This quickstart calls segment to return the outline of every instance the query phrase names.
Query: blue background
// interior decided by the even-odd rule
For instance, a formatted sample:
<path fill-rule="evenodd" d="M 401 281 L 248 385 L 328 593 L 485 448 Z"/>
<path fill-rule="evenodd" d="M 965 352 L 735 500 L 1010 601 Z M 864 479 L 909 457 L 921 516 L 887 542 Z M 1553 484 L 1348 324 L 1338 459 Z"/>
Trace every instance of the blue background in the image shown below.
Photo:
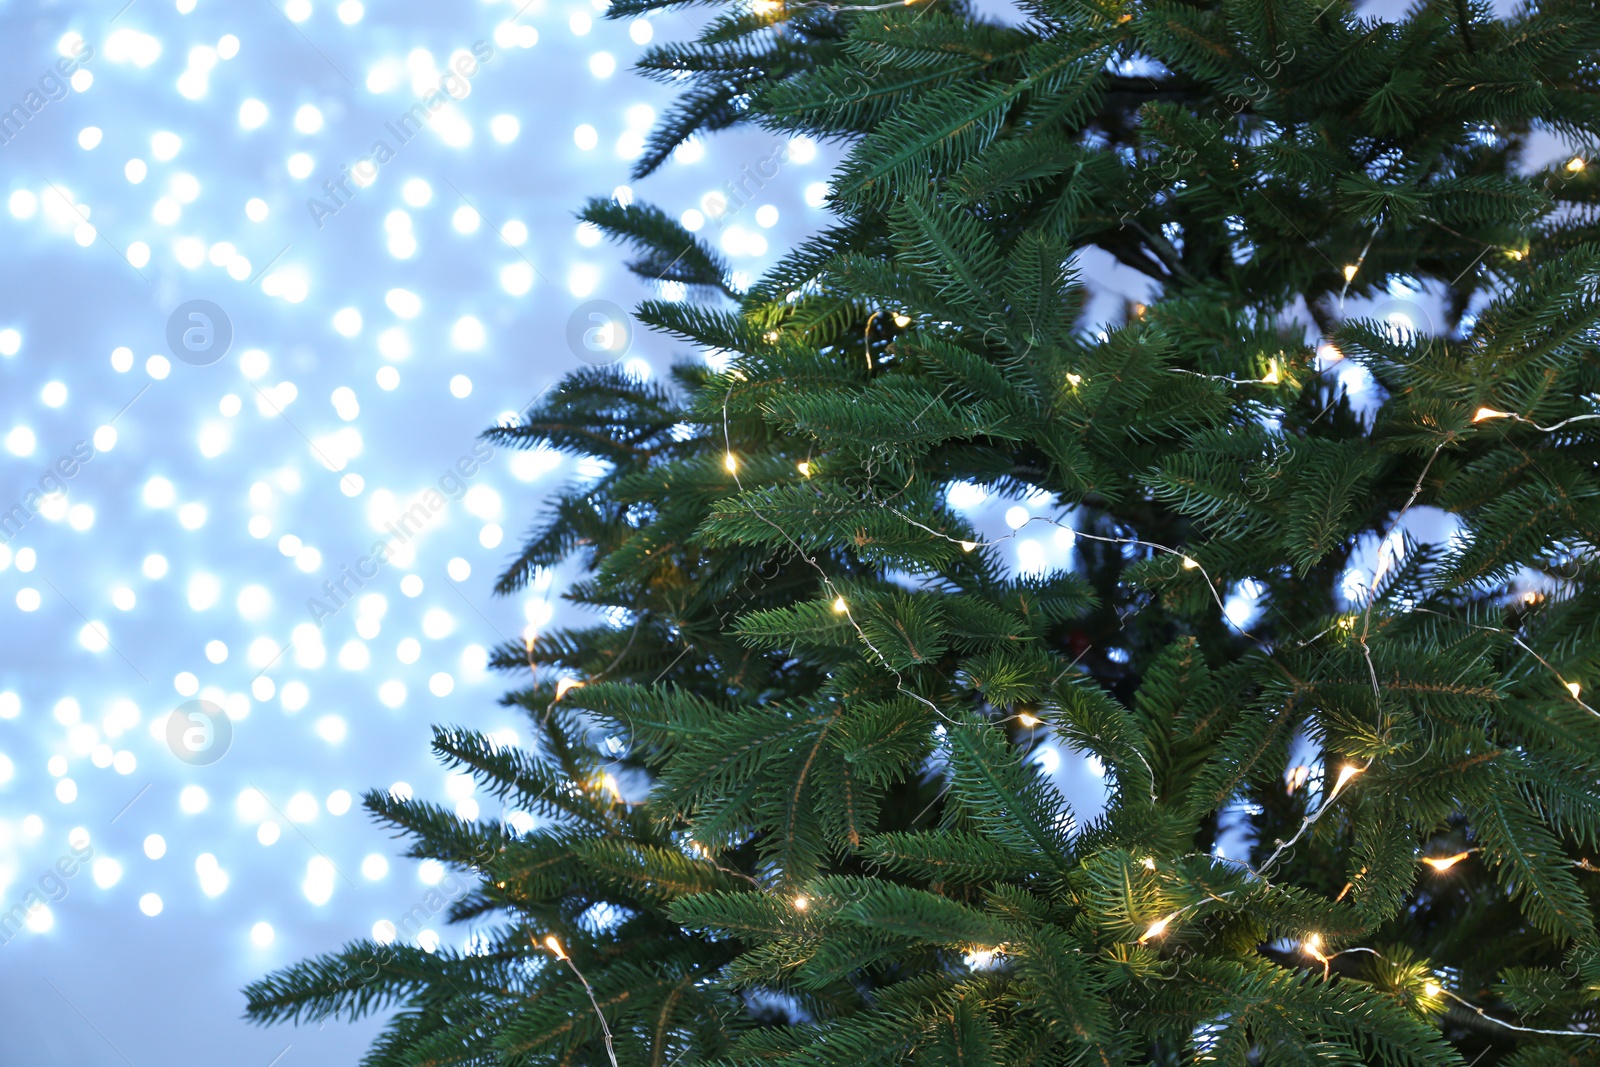
<path fill-rule="evenodd" d="M 595 352 L 568 339 L 594 327 L 591 300 L 630 307 L 649 294 L 572 214 L 588 195 L 636 195 L 686 217 L 750 277 L 824 220 L 819 195 L 835 150 L 744 129 L 691 149 L 630 191 L 629 161 L 671 93 L 628 72 L 647 41 L 692 34 L 687 15 L 608 23 L 587 1 L 335 4 L 326 0 L 151 0 L 79 5 L 0 2 L 0 111 L 21 103 L 79 38 L 95 49 L 76 88 L 34 113 L 0 151 L 0 514 L 23 501 L 60 457 L 94 446 L 54 500 L 0 549 L 0 919 L 37 889 L 57 898 L 0 947 L 0 1029 L 4 1063 L 297 1065 L 354 1063 L 376 1024 L 257 1029 L 243 1022 L 240 986 L 270 970 L 384 928 L 423 900 L 440 873 L 409 860 L 340 795 L 400 784 L 471 814 L 513 818 L 429 757 L 429 722 L 452 722 L 523 738 L 516 716 L 496 704 L 507 682 L 482 670 L 485 649 L 568 620 L 556 573 L 514 598 L 492 598 L 490 585 L 554 486 L 586 473 L 555 455 L 496 453 L 349 605 L 316 624 L 307 602 L 368 554 L 390 520 L 439 483 L 488 426 L 523 407 L 570 369 L 615 356 L 642 375 L 694 354 L 637 330 L 626 353 Z M 439 67 L 479 41 L 493 48 L 464 95 L 404 146 L 385 128 L 436 86 Z M 167 322 L 187 300 L 209 300 L 232 327 L 229 351 L 206 366 L 172 358 Z M 183 762 L 168 741 L 167 714 L 194 698 L 225 708 L 231 737 L 212 763 Z M 319 226 L 306 204 L 381 139 L 396 155 Z M 1101 796 L 1093 766 L 1043 745 L 1036 757 L 1086 816 Z M 1001 501 L 970 489 L 960 500 L 994 536 L 1053 509 L 1049 500 Z M 1120 295 L 1148 295 L 1139 280 L 1090 255 L 1083 264 L 1104 318 L 1119 315 Z M 787 160 L 748 202 L 712 220 L 706 198 L 778 152 Z M 1035 523 L 1018 533 L 1014 557 L 1021 568 L 1069 564 L 1071 545 Z M 58 883 L 49 872 L 86 841 L 93 858 Z M 445 927 L 439 915 L 424 936 L 466 945 L 472 931 Z"/>

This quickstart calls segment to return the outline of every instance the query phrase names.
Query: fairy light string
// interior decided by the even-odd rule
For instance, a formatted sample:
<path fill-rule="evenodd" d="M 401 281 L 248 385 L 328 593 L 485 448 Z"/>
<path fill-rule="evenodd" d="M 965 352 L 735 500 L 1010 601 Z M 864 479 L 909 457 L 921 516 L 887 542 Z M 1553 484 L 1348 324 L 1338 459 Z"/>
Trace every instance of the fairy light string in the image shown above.
<path fill-rule="evenodd" d="M 558 960 L 563 961 L 581 983 L 587 995 L 600 1026 L 611 1067 L 618 1067 L 618 1061 L 614 1050 L 612 1033 L 592 987 L 576 964 L 564 950 L 556 936 L 552 934 L 544 938 L 544 945 Z"/>
<path fill-rule="evenodd" d="M 798 558 L 815 570 L 832 601 L 833 610 L 845 618 L 863 645 L 894 678 L 897 691 L 914 699 L 951 725 L 961 725 L 932 700 L 908 688 L 902 675 L 870 638 L 854 615 L 849 603 L 822 565 L 781 525 L 749 500 L 731 438 L 729 403 L 741 375 L 735 371 L 722 405 L 724 448 L 723 467 L 732 478 L 750 513 L 777 533 Z M 1426 461 L 1409 496 L 1378 543 L 1378 560 L 1362 614 L 1362 628 L 1358 640 L 1365 659 L 1376 702 L 1381 706 L 1381 690 L 1368 642 L 1372 613 L 1385 570 L 1385 552 L 1395 553 L 1391 543 L 1405 517 L 1416 502 L 1437 457 L 1455 437 L 1451 434 L 1439 442 Z M 1073 537 L 1107 544 L 1136 546 L 1178 558 L 1184 570 L 1198 570 L 1226 625 L 1271 655 L 1272 647 L 1230 617 L 1217 582 L 1202 563 L 1181 550 L 1141 538 L 1112 537 L 1079 531 L 1049 516 L 1030 516 L 1024 527 L 1038 520 L 1072 533 Z M 1236 860 L 1268 889 L 1275 889 L 1266 874 L 1333 806 L 1353 779 L 1371 767 L 1348 764 L 1340 769 L 1333 788 L 1287 840 L 1278 840 L 1272 853 L 1257 868 Z M 995 540 L 972 541 L 954 537 L 929 527 L 888 502 L 874 499 L 874 503 L 929 535 L 959 545 L 964 552 L 996 545 L 1019 535 L 1020 530 Z M 1141 945 L 1160 938 L 1187 913 L 1212 902 L 1223 902 L 1234 893 L 1229 890 L 1183 906 L 1155 920 L 1137 940 Z M 601 1025 L 611 1063 L 617 1067 L 610 1031 L 589 983 L 552 935 L 545 940 L 548 948 L 570 968 L 584 986 Z M 1430 995 L 1434 988 L 1495 1025 L 1517 1031 L 1564 1036 L 1600 1036 L 1579 1031 L 1558 1031 L 1527 1028 L 1495 1018 L 1437 983 L 1429 982 Z M 1514 413 L 1480 408 L 1473 422 L 1496 418 L 1511 418 L 1551 433 L 1575 422 L 1600 418 L 1600 414 L 1574 416 L 1547 428 Z M 1382 959 L 1374 949 L 1354 947 L 1329 954 L 1321 950 L 1320 935 L 1313 934 L 1301 945 L 1305 953 L 1322 963 L 1325 977 L 1333 959 L 1350 952 L 1365 952 Z M 725 869 L 706 846 L 691 842 L 695 855 L 720 871 L 741 876 L 762 892 L 772 892 L 751 876 Z M 1282 378 L 1275 359 L 1264 378 L 1242 380 L 1212 375 L 1197 375 L 1226 381 L 1229 385 L 1279 384 Z M 1423 857 L 1418 860 L 1443 873 L 1476 851 L 1475 847 L 1449 857 Z M 1552 666 L 1513 633 L 1512 640 L 1548 670 L 1560 677 Z M 563 678 L 551 707 L 570 689 L 584 683 Z M 801 477 L 812 478 L 814 461 L 808 457 L 796 465 Z M 1598 714 L 1580 699 L 1576 684 L 1563 681 L 1575 701 L 1593 714 Z M 811 902 L 803 895 L 790 898 L 790 906 L 803 912 Z M 1336 628 L 1331 626 L 1309 639 L 1298 642 L 1297 647 L 1307 647 Z M 1029 728 L 1039 724 L 1037 716 L 1017 716 Z M 895 314 L 895 324 L 902 326 L 909 322 L 907 315 Z M 898 3 L 854 10 L 871 10 L 904 6 Z M 1356 272 L 1346 270 L 1346 290 Z M 872 364 L 868 320 L 868 364 Z M 1147 866 L 1154 869 L 1154 859 L 1146 859 Z"/>
<path fill-rule="evenodd" d="M 1019 530 L 994 540 L 972 541 L 954 537 L 930 527 L 884 501 L 873 501 L 910 525 L 934 537 L 959 545 L 965 551 L 992 546 L 1018 536 L 1021 529 L 1037 520 L 1071 532 L 1073 536 L 1108 544 L 1135 545 L 1180 558 L 1183 569 L 1199 570 L 1210 595 L 1226 624 L 1271 655 L 1272 647 L 1229 617 L 1217 582 L 1200 562 L 1179 549 L 1140 538 L 1119 538 L 1087 533 L 1066 525 L 1049 516 L 1031 516 Z M 1385 571 L 1385 549 L 1393 553 L 1392 541 L 1405 517 L 1416 502 L 1437 457 L 1454 436 L 1441 440 L 1427 459 L 1409 495 L 1379 543 L 1379 557 L 1364 609 L 1362 632 L 1359 639 L 1376 701 L 1381 707 L 1381 689 L 1369 645 L 1371 615 Z M 955 722 L 932 701 L 906 688 L 902 674 L 891 666 L 849 611 L 848 604 L 813 556 L 807 554 L 784 528 L 747 499 L 749 512 L 779 533 L 799 557 L 819 573 L 826 589 L 834 596 L 834 609 L 845 615 L 863 643 L 895 677 L 898 690 L 918 700 L 948 722 Z M 1278 845 L 1256 874 L 1270 867 L 1328 811 L 1351 777 L 1369 768 L 1346 766 L 1329 798 L 1302 821 L 1295 834 Z M 732 449 L 728 407 L 735 384 L 730 382 L 722 407 L 726 465 L 741 493 L 746 494 Z M 1513 634 L 1513 640 L 1559 678 L 1558 672 Z M 1565 683 L 1574 700 L 1592 712 L 1579 696 L 1575 683 Z M 1314 637 L 1297 644 L 1303 648 L 1335 629 L 1331 626 Z M 809 459 L 801 473 L 810 478 Z M 1227 378 L 1231 384 L 1255 384 Z"/>

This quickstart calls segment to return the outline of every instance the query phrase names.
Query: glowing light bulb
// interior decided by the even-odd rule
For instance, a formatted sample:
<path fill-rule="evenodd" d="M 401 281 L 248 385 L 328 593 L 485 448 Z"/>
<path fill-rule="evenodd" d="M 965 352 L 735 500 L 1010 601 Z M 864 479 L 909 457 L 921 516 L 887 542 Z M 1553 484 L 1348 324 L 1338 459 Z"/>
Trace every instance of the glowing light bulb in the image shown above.
<path fill-rule="evenodd" d="M 1313 933 L 1306 938 L 1301 947 L 1305 954 L 1326 965 L 1329 957 L 1322 951 L 1322 943 L 1321 934 Z"/>
<path fill-rule="evenodd" d="M 1153 871 L 1156 869 L 1156 862 L 1153 857 L 1146 857 L 1141 860 L 1141 864 L 1146 870 Z"/>
<path fill-rule="evenodd" d="M 1199 568 L 1200 564 L 1192 558 L 1185 555 L 1183 558 L 1182 563 L 1183 569 L 1190 570 Z"/>
<path fill-rule="evenodd" d="M 1176 913 L 1172 915 L 1165 916 L 1153 922 L 1139 938 L 1139 943 L 1143 944 L 1164 935 Z"/>
<path fill-rule="evenodd" d="M 803 476 L 809 478 L 811 475 L 811 466 L 809 461 L 802 461 L 797 464 L 797 468 L 802 475 Z"/>
<path fill-rule="evenodd" d="M 1472 422 L 1477 423 L 1487 420 L 1510 417 L 1511 413 L 1487 407 L 1480 407 L 1475 413 Z"/>
<path fill-rule="evenodd" d="M 1352 778 L 1362 772 L 1363 768 L 1347 764 L 1341 768 L 1338 774 L 1334 788 L 1330 796 L 1330 800 L 1339 793 Z"/>
<path fill-rule="evenodd" d="M 1075 387 L 1081 384 L 1082 376 L 1075 373 L 1067 373 L 1066 378 L 1070 385 Z"/>
<path fill-rule="evenodd" d="M 1575 682 L 1566 682 L 1566 687 L 1571 694 L 1575 699 L 1579 699 L 1581 692 L 1581 687 L 1579 683 Z"/>
<path fill-rule="evenodd" d="M 1261 380 L 1263 384 L 1275 385 L 1280 383 L 1280 371 L 1276 361 L 1269 362 L 1269 369 L 1267 373 Z"/>
<path fill-rule="evenodd" d="M 1422 861 L 1438 872 L 1448 871 L 1471 854 L 1467 850 L 1453 855 L 1442 857 L 1424 857 Z"/>
<path fill-rule="evenodd" d="M 624 801 L 615 777 L 608 773 L 603 776 L 601 782 L 603 788 L 610 792 L 614 800 L 619 803 Z"/>
<path fill-rule="evenodd" d="M 911 323 L 911 317 L 902 313 L 894 313 L 893 318 L 894 324 L 900 328 L 904 328 Z"/>
<path fill-rule="evenodd" d="M 553 935 L 548 935 L 544 940 L 545 947 L 559 959 L 565 960 L 567 958 L 558 939 Z"/>
<path fill-rule="evenodd" d="M 793 905 L 796 910 L 803 911 L 807 909 L 809 905 L 809 900 L 804 896 L 798 896 L 793 900 Z"/>
<path fill-rule="evenodd" d="M 1566 169 L 1572 173 L 1577 173 L 1583 171 L 1586 166 L 1586 161 L 1580 157 L 1575 156 L 1567 162 Z"/>
<path fill-rule="evenodd" d="M 1038 717 L 1027 713 L 1020 713 L 1017 718 L 1020 724 L 1030 729 L 1039 725 L 1041 721 Z"/>
<path fill-rule="evenodd" d="M 846 613 L 848 610 L 848 605 L 842 596 L 836 598 L 833 603 L 833 610 L 837 613 Z"/>
<path fill-rule="evenodd" d="M 735 456 L 730 452 L 725 454 L 724 463 L 725 469 L 731 473 L 737 472 L 738 467 L 738 462 Z"/>
<path fill-rule="evenodd" d="M 1348 265 L 1343 268 L 1343 275 L 1347 283 L 1352 280 L 1358 271 L 1358 265 Z"/>
<path fill-rule="evenodd" d="M 1424 993 L 1427 998 L 1435 998 L 1442 992 L 1442 986 L 1437 982 L 1430 979 L 1424 982 Z"/>
<path fill-rule="evenodd" d="M 961 541 L 960 543 L 964 552 L 971 552 L 977 547 L 977 543 L 970 541 Z"/>
<path fill-rule="evenodd" d="M 566 693 L 575 688 L 581 687 L 583 683 L 577 679 L 569 678 L 562 678 L 557 681 L 555 696 L 555 700 L 560 701 Z"/>

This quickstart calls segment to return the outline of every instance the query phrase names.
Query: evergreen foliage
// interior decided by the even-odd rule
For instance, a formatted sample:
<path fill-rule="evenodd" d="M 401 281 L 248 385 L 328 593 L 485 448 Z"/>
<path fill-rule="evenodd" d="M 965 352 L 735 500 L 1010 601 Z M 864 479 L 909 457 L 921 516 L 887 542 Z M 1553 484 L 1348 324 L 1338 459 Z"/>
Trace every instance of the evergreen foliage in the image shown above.
<path fill-rule="evenodd" d="M 503 594 L 576 557 L 588 570 L 567 597 L 611 617 L 496 650 L 537 740 L 520 752 L 458 728 L 436 732 L 439 756 L 538 822 L 530 832 L 372 793 L 373 815 L 475 882 L 451 917 L 485 924 L 481 952 L 358 943 L 254 983 L 248 1012 L 263 1023 L 398 1009 L 366 1064 L 720 1065 L 790 1067 L 1213 1064 L 1599 1065 L 1600 718 L 1587 685 L 1600 678 L 1600 298 L 1599 167 L 1522 165 L 1529 136 L 1543 129 L 1589 144 L 1600 131 L 1600 13 L 1589 0 L 1547 0 L 1500 19 L 1480 0 L 1421 2 L 1397 23 L 1359 17 L 1341 0 L 1021 0 L 1021 25 L 982 20 L 959 0 L 884 5 L 762 0 L 716 7 L 698 41 L 654 48 L 642 66 L 684 92 L 639 166 L 647 174 L 687 137 L 741 122 L 844 143 L 827 228 L 744 291 L 714 250 L 658 209 L 594 201 L 583 214 L 636 252 L 635 269 L 674 286 L 638 312 L 654 328 L 722 359 L 687 358 L 664 386 L 585 369 L 492 440 L 599 460 L 605 473 L 565 490 L 499 583 Z M 1032 498 L 1075 548 L 1072 569 L 1019 574 L 1011 540 L 985 540 L 945 495 L 958 482 Z M 1159 295 L 1100 331 L 1087 328 L 1081 253 L 1092 246 L 1157 283 Z M 1100 760 L 1109 784 L 1106 810 L 1075 815 L 1028 754 L 1047 741 Z M 1413 331 L 1345 316 L 1344 301 L 1396 283 L 1437 295 L 1448 314 Z M 1223 609 L 1241 586 L 1259 593 L 1256 615 L 1240 626 Z M 1338 373 L 1355 364 L 1376 383 L 1358 406 Z M 618 18 L 672 6 L 667 0 L 614 0 Z"/>

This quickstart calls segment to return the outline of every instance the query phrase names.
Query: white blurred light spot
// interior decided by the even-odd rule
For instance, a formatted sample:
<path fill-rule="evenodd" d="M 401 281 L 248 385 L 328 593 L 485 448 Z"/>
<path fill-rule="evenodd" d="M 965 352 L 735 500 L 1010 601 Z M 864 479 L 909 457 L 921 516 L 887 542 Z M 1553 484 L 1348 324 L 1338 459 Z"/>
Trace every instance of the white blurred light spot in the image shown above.
<path fill-rule="evenodd" d="M 318 800 L 309 793 L 301 791 L 290 797 L 286 805 L 285 810 L 289 819 L 295 822 L 307 822 L 312 821 L 317 817 L 319 810 Z"/>
<path fill-rule="evenodd" d="M 91 621 L 84 624 L 79 632 L 79 643 L 86 649 L 92 652 L 100 652 L 105 650 L 109 643 L 106 630 L 103 624 L 95 621 Z"/>
<path fill-rule="evenodd" d="M 175 157 L 182 148 L 182 139 L 177 135 L 169 131 L 157 131 L 150 139 L 152 154 L 159 161 L 169 161 Z"/>
<path fill-rule="evenodd" d="M 302 892 L 310 903 L 317 906 L 325 904 L 330 900 L 333 892 L 336 875 L 336 869 L 331 861 L 321 856 L 315 856 L 308 863 L 306 876 L 302 884 Z"/>
<path fill-rule="evenodd" d="M 238 122 L 241 127 L 247 130 L 252 130 L 261 127 L 267 120 L 269 113 L 267 106 L 260 100 L 253 98 L 248 98 L 241 104 L 238 115 Z"/>
<path fill-rule="evenodd" d="M 220 595 L 220 583 L 215 577 L 207 574 L 196 574 L 189 582 L 187 592 L 188 603 L 193 611 L 204 611 L 214 606 Z"/>
<path fill-rule="evenodd" d="M 499 275 L 502 288 L 509 294 L 515 296 L 523 295 L 530 291 L 534 282 L 535 272 L 531 265 L 525 262 L 515 262 L 502 268 Z"/>
<path fill-rule="evenodd" d="M 196 814 L 204 810 L 208 806 L 209 798 L 205 790 L 200 785 L 190 785 L 183 788 L 180 793 L 179 800 L 180 809 L 188 814 Z"/>
<path fill-rule="evenodd" d="M 405 319 L 414 318 L 421 310 L 421 300 L 416 294 L 404 289 L 395 288 L 388 291 L 385 297 L 385 302 L 389 309 L 398 316 Z"/>
<path fill-rule="evenodd" d="M 478 351 L 484 346 L 486 339 L 485 329 L 481 321 L 474 316 L 468 315 L 462 317 L 455 322 L 451 331 L 451 341 L 454 347 L 466 351 Z"/>
<path fill-rule="evenodd" d="M 491 134 L 496 141 L 502 144 L 508 144 L 515 140 L 520 132 L 520 122 L 515 116 L 508 114 L 500 114 L 492 118 L 489 125 Z"/>
<path fill-rule="evenodd" d="M 25 457 L 32 455 L 36 446 L 36 438 L 32 430 L 26 427 L 16 427 L 6 436 L 6 447 L 14 456 Z"/>

